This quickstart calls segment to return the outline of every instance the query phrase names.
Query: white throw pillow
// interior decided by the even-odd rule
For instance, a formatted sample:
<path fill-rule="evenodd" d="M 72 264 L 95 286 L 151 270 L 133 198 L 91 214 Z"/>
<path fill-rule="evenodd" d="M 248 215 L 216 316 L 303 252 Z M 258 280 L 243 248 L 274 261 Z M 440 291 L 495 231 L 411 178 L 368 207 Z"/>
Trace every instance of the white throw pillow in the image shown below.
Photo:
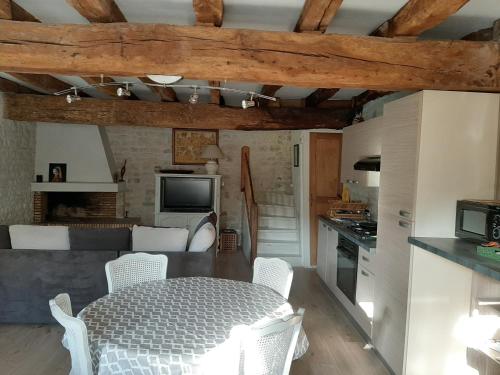
<path fill-rule="evenodd" d="M 200 228 L 194 235 L 191 241 L 189 248 L 189 252 L 202 252 L 207 251 L 211 247 L 214 242 L 216 238 L 216 232 L 215 228 L 212 223 L 207 223 L 200 227 Z"/>
<path fill-rule="evenodd" d="M 23 249 L 46 250 L 70 250 L 69 234 L 67 226 L 49 226 L 27 225 L 11 225 L 9 228 L 9 233 L 11 239 L 12 249 Z"/>
<path fill-rule="evenodd" d="M 134 225 L 132 232 L 132 243 L 133 251 L 147 251 L 176 252 L 181 252 L 186 251 L 187 243 L 189 232 L 186 228 L 157 228 Z"/>

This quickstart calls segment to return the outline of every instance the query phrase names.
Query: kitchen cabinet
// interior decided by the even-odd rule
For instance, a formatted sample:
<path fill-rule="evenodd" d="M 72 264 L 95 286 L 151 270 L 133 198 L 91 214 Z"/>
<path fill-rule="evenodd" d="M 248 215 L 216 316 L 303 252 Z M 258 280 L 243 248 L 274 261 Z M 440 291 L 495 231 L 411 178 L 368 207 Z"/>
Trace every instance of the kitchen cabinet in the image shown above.
<path fill-rule="evenodd" d="M 358 183 L 364 186 L 379 186 L 379 172 L 365 171 L 354 170 L 353 166 L 359 160 L 366 157 L 380 155 L 381 151 L 381 139 L 383 127 L 383 118 L 375 118 L 347 127 L 343 129 L 343 141 L 341 167 L 341 182 L 345 182 Z"/>
<path fill-rule="evenodd" d="M 358 263 L 357 281 L 356 300 L 356 306 L 359 318 L 358 322 L 367 335 L 371 338 L 372 332 L 372 323 L 374 304 L 375 276 L 367 269 L 363 265 Z"/>
<path fill-rule="evenodd" d="M 318 228 L 318 236 L 317 259 L 317 265 L 316 270 L 320 278 L 327 284 L 327 273 L 328 269 L 327 265 L 328 243 L 328 232 L 329 226 L 320 220 Z"/>
<path fill-rule="evenodd" d="M 405 359 L 418 361 L 418 352 L 407 353 L 407 328 L 408 294 L 412 247 L 408 242 L 408 236 L 435 237 L 454 237 L 456 201 L 460 199 L 493 199 L 495 195 L 495 173 L 490 172 L 497 170 L 497 154 L 499 95 L 493 94 L 432 91 L 423 91 L 385 104 L 384 108 L 378 212 L 377 255 L 373 263 L 375 276 L 373 323 L 372 337 L 375 347 L 396 374 L 405 373 Z M 441 355 L 444 361 L 447 356 Z"/>
<path fill-rule="evenodd" d="M 336 288 L 337 276 L 337 256 L 338 236 L 338 232 L 330 227 L 327 233 L 327 268 L 326 283 L 332 292 Z"/>

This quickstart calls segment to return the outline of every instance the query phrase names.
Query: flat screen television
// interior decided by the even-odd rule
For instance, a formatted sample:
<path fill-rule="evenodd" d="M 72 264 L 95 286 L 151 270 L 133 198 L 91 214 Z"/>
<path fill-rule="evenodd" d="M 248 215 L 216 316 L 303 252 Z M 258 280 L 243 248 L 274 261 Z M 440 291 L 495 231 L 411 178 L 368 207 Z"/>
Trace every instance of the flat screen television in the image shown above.
<path fill-rule="evenodd" d="M 213 210 L 213 179 L 200 177 L 167 177 L 161 177 L 161 187 L 160 191 L 161 197 L 161 205 L 160 210 L 163 212 L 209 212 Z"/>

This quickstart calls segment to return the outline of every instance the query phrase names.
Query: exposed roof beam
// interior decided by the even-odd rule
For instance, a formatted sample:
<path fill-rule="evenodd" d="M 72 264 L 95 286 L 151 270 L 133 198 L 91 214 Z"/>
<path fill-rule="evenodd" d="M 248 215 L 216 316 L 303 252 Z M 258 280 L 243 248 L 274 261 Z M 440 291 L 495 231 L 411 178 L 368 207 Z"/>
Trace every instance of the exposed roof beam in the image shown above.
<path fill-rule="evenodd" d="M 0 77 L 0 92 L 21 93 L 36 93 L 36 92 L 26 87 L 4 78 Z"/>
<path fill-rule="evenodd" d="M 17 79 L 33 86 L 39 91 L 45 93 L 51 93 L 69 88 L 71 86 L 47 74 L 34 74 L 12 73 L 11 75 Z M 0 19 L 4 18 L 4 19 L 17 21 L 30 22 L 41 22 L 28 12 L 18 5 L 10 0 L 0 0 Z"/>
<path fill-rule="evenodd" d="M 104 23 L 127 22 L 122 12 L 116 4 L 114 0 L 65 0 L 73 7 L 84 17 L 92 23 Z"/>
<path fill-rule="evenodd" d="M 462 40 L 477 41 L 500 41 L 500 18 L 494 22 L 492 27 L 487 28 L 476 31 L 469 34 L 463 37 Z"/>
<path fill-rule="evenodd" d="M 12 19 L 11 1 L 9 0 L 0 0 L 0 19 L 4 19 L 8 20 Z"/>
<path fill-rule="evenodd" d="M 13 77 L 29 85 L 35 87 L 39 91 L 43 93 L 52 94 L 56 92 L 68 89 L 71 86 L 64 82 L 57 79 L 49 75 L 44 74 L 8 73 Z"/>
<path fill-rule="evenodd" d="M 84 17 L 91 23 L 104 23 L 127 22 L 125 17 L 117 5 L 114 0 L 66 0 L 71 5 Z M 171 88 L 153 87 L 150 86 L 149 89 L 159 96 L 160 100 L 165 101 L 176 101 L 177 99 L 175 91 Z M 106 87 L 99 88 L 109 95 L 116 96 L 116 92 L 112 94 L 110 89 Z M 153 83 L 148 77 L 140 77 L 139 79 L 145 83 Z M 93 80 L 100 82 L 100 78 L 94 77 Z M 115 81 L 108 77 L 105 77 L 107 81 Z M 113 91 L 116 88 L 110 87 Z"/>
<path fill-rule="evenodd" d="M 150 24 L 127 24 L 53 25 L 0 21 L 0 71 L 62 74 L 136 76 L 168 73 L 201 80 L 235 80 L 277 85 L 290 85 L 302 87 L 358 87 L 371 89 L 402 90 L 434 89 L 500 92 L 499 65 L 500 45 L 494 42 L 440 41 L 413 41 L 361 36 L 326 34 L 319 35 L 313 34 Z M 165 51 L 169 51 L 169 56 L 165 59 Z"/>
<path fill-rule="evenodd" d="M 63 97 L 14 94 L 6 93 L 4 97 L 4 118 L 19 121 L 32 121 L 111 126 L 116 125 L 143 126 L 165 128 L 222 129 L 241 130 L 275 130 L 321 128 L 341 128 L 347 125 L 351 111 L 343 109 L 307 109 L 285 108 L 269 108 L 265 110 L 256 108 L 245 110 L 239 108 L 219 106 L 208 104 L 161 103 L 142 101 L 126 101 L 85 98 L 70 105 L 66 103 Z"/>
<path fill-rule="evenodd" d="M 296 32 L 315 32 L 324 33 L 335 16 L 342 3 L 342 0 L 306 0 L 303 7 L 301 14 L 294 30 Z M 322 89 L 320 88 L 306 98 L 306 106 L 315 106 L 321 102 L 329 98 L 322 99 L 329 91 L 334 90 L 338 91 L 338 89 Z M 262 91 L 271 91 L 275 87 L 280 87 L 278 86 L 264 86 Z"/>
<path fill-rule="evenodd" d="M 310 94 L 305 100 L 306 107 L 314 107 L 323 102 L 327 100 L 336 94 L 339 90 L 340 89 L 335 88 L 331 89 L 325 88 L 319 88 Z"/>
<path fill-rule="evenodd" d="M 294 30 L 296 32 L 319 32 L 324 33 L 335 16 L 342 3 L 342 0 L 306 0 L 300 16 Z"/>
<path fill-rule="evenodd" d="M 398 12 L 395 16 L 378 27 L 371 35 L 385 37 L 408 36 L 417 36 L 424 32 L 438 25 L 447 18 L 455 13 L 466 4 L 470 0 L 409 0 Z"/>
<path fill-rule="evenodd" d="M 222 25 L 224 9 L 223 0 L 193 0 L 193 7 L 196 18 L 196 24 L 199 25 L 218 27 Z M 221 94 L 220 90 L 215 90 L 210 90 L 210 103 L 220 105 L 221 103 Z M 209 86 L 220 87 L 220 81 L 208 81 Z"/>
<path fill-rule="evenodd" d="M 203 25 L 216 26 L 218 27 L 222 25 L 224 9 L 223 0 L 193 0 L 193 8 L 195 13 L 197 25 Z"/>

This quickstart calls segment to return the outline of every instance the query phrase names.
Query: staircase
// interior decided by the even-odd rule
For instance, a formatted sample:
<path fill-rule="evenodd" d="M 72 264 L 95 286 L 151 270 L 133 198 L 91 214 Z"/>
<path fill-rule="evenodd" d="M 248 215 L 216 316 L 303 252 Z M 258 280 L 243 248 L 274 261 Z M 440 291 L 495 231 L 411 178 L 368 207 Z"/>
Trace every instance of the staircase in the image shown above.
<path fill-rule="evenodd" d="M 298 227 L 294 196 L 289 194 L 274 192 L 265 192 L 260 194 L 258 200 L 259 214 L 257 238 L 257 256 L 262 257 L 277 257 L 285 260 L 293 265 L 302 265 L 302 261 L 300 251 L 300 237 Z"/>

